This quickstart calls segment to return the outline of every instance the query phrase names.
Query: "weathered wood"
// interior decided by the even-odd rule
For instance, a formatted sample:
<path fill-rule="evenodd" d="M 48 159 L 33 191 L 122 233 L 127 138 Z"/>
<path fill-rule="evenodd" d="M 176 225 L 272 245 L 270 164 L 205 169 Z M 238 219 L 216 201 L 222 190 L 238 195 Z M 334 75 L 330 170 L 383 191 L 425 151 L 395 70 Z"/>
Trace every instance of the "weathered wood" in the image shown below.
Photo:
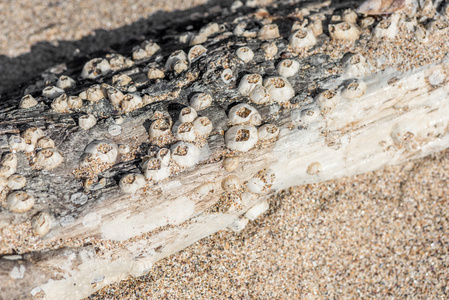
<path fill-rule="evenodd" d="M 172 51 L 191 47 L 162 39 L 157 41 L 162 47 L 161 58 L 153 57 L 120 71 L 132 77 L 138 94 L 148 100 L 141 107 L 125 114 L 107 98 L 94 102 L 84 101 L 83 107 L 71 113 L 59 113 L 50 108 L 52 100 L 40 96 L 42 82 L 33 84 L 27 90 L 40 101 L 39 105 L 26 109 L 17 108 L 17 97 L 5 102 L 0 111 L 0 155 L 11 151 L 10 138 L 34 126 L 40 128 L 55 141 L 56 148 L 64 155 L 64 162 L 53 170 L 39 170 L 32 166 L 34 153 L 18 152 L 18 172 L 27 178 L 26 189 L 37 200 L 31 210 L 19 213 L 7 209 L 6 200 L 2 200 L 5 207 L 0 211 L 1 249 L 3 257 L 0 261 L 1 295 L 7 299 L 31 297 L 53 299 L 78 299 L 128 275 L 140 275 L 149 269 L 153 263 L 217 231 L 228 227 L 237 230 L 259 213 L 243 216 L 251 207 L 263 213 L 265 201 L 277 191 L 295 185 L 317 182 L 371 171 L 386 165 L 399 163 L 445 149 L 449 143 L 448 59 L 437 55 L 429 59 L 405 62 L 386 52 L 393 44 L 400 55 L 409 52 L 400 45 L 413 45 L 429 54 L 433 47 L 442 47 L 436 38 L 424 43 L 417 38 L 409 38 L 404 32 L 390 39 L 373 37 L 370 33 L 377 21 L 364 30 L 357 43 L 328 39 L 328 29 L 318 36 L 318 45 L 310 49 L 290 49 L 288 38 L 294 20 L 303 18 L 299 5 L 269 8 L 272 17 L 260 11 L 233 22 L 239 12 L 224 14 L 217 22 L 224 25 L 202 44 L 208 51 L 180 74 L 167 70 L 165 79 L 147 79 L 148 65 L 161 68 Z M 157 183 L 147 180 L 147 186 L 133 194 L 124 194 L 119 187 L 119 180 L 127 173 L 142 173 L 140 165 L 148 154 L 148 149 L 158 149 L 148 135 L 149 126 L 161 112 L 176 122 L 180 111 L 195 92 L 209 93 L 213 98 L 212 106 L 198 112 L 212 121 L 213 130 L 206 140 L 197 137 L 196 142 L 200 147 L 199 161 L 191 168 L 180 168 L 171 160 L 172 173 L 169 178 Z M 249 152 L 239 152 L 228 149 L 224 134 L 231 126 L 226 115 L 237 102 L 249 102 L 248 97 L 239 93 L 238 86 L 244 74 L 277 75 L 276 66 L 285 57 L 294 57 L 302 67 L 288 80 L 294 88 L 295 97 L 281 103 L 272 101 L 264 105 L 249 103 L 260 112 L 262 124 L 274 124 L 280 129 L 279 136 L 267 141 L 260 141 Z M 79 172 L 80 159 L 86 146 L 94 140 L 106 140 L 115 144 L 125 144 L 136 150 L 130 155 L 122 155 L 109 167 L 95 175 L 105 179 L 105 185 L 92 191 L 82 186 L 87 176 Z M 262 46 L 264 40 L 236 35 L 234 29 L 239 22 L 247 22 L 249 30 L 262 28 L 264 20 L 276 21 L 281 35 L 272 39 L 280 50 L 273 58 L 267 58 Z M 112 84 L 112 73 L 94 80 L 78 79 L 81 66 L 63 72 L 77 79 L 77 86 L 65 92 L 69 95 L 78 95 L 95 83 Z M 30 220 L 39 211 L 49 212 L 53 221 L 50 232 L 40 238 L 32 231 Z M 366 60 L 365 71 L 357 75 L 342 64 L 341 59 L 348 50 L 365 55 Z M 307 4 L 308 11 L 323 13 L 323 26 L 332 23 L 329 16 L 341 14 L 342 3 Z M 366 89 L 361 95 L 352 98 L 343 92 L 355 76 Z M 95 114 L 99 122 L 88 131 L 78 127 L 78 118 L 85 113 Z M 254 59 L 245 64 L 236 54 L 236 49 L 246 45 L 255 51 Z M 222 189 L 222 183 L 231 174 L 237 176 L 243 185 L 232 191 Z M 222 168 L 223 157 L 239 156 L 239 166 L 230 172 Z M 222 79 L 224 69 L 232 70 L 233 80 Z M 89 196 L 82 201 L 72 198 L 77 192 Z M 335 98 L 322 98 L 325 91 L 335 91 Z M 447 31 L 428 33 L 446 39 Z M 111 125 L 122 129 L 120 134 L 111 134 Z M 54 82 L 59 76 L 45 74 L 47 78 Z M 289 19 L 281 16 L 298 9 Z M 253 179 L 257 187 L 250 187 Z M 11 192 L 5 188 L 3 196 Z M 174 32 L 178 38 L 183 32 Z"/>

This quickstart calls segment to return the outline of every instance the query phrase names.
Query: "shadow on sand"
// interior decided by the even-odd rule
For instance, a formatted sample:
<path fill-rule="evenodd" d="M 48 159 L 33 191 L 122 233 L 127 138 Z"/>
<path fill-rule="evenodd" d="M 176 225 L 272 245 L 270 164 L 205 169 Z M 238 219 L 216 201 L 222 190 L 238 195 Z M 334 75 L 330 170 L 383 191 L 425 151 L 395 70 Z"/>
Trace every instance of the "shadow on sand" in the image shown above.
<path fill-rule="evenodd" d="M 44 41 L 34 44 L 29 52 L 16 57 L 10 57 L 0 54 L 0 90 L 1 100 L 20 96 L 27 83 L 45 70 L 60 63 L 67 62 L 74 64 L 83 63 L 89 59 L 99 56 L 107 52 L 116 52 L 129 56 L 133 45 L 147 39 L 160 40 L 170 35 L 170 32 L 190 20 L 190 21 L 196 30 L 210 19 L 189 20 L 192 14 L 214 11 L 218 13 L 222 10 L 217 6 L 228 7 L 232 1 L 228 0 L 211 0 L 204 4 L 187 10 L 167 12 L 159 11 L 147 17 L 125 26 L 112 30 L 98 29 L 92 34 L 75 41 L 66 41 L 62 40 L 54 43 Z"/>

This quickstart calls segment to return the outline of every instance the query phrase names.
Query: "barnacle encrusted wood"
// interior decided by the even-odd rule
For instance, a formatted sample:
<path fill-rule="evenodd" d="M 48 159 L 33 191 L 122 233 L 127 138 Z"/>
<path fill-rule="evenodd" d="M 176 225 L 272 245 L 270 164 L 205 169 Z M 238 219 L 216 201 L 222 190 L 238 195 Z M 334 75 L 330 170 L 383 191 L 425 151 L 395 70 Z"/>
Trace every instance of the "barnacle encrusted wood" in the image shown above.
<path fill-rule="evenodd" d="M 269 196 L 287 187 L 357 174 L 440 151 L 449 145 L 449 77 L 447 5 L 441 1 L 411 2 L 370 0 L 358 10 L 342 1 L 321 3 L 281 1 L 265 8 L 258 7 L 255 1 L 223 8 L 205 16 L 203 24 L 187 22 L 162 33 L 149 32 L 145 40 L 124 46 L 118 52 L 69 63 L 69 68 L 52 68 L 24 89 L 11 92 L 0 105 L 0 260 L 1 298 L 78 299 L 128 275 L 142 275 L 157 261 L 216 231 L 227 228 L 238 231 L 269 208 Z"/>

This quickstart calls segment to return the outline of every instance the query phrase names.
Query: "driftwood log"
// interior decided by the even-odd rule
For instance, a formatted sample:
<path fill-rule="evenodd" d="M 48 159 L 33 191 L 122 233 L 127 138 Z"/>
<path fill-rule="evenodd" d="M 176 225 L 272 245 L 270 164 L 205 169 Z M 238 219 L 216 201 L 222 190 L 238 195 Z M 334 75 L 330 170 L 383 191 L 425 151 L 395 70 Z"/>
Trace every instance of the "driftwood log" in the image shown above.
<path fill-rule="evenodd" d="M 0 211 L 0 294 L 2 299 L 78 299 L 129 275 L 141 275 L 150 269 L 153 263 L 188 246 L 202 238 L 226 228 L 238 231 L 268 208 L 270 196 L 290 186 L 317 182 L 366 172 L 440 151 L 449 146 L 449 77 L 447 8 L 438 1 L 376 8 L 366 4 L 356 13 L 350 3 L 277 3 L 262 9 L 255 6 L 256 1 L 249 1 L 245 6 L 237 2 L 210 15 L 214 21 L 187 23 L 146 37 L 157 45 L 127 45 L 114 56 L 101 56 L 96 67 L 89 68 L 88 58 L 57 66 L 45 72 L 24 89 L 10 92 L 0 104 L 0 154 L 3 158 L 0 181 L 2 207 Z M 247 74 L 257 74 L 267 80 L 256 87 L 269 94 L 266 98 L 248 92 L 256 89 Z M 211 132 L 197 129 L 191 106 L 196 107 L 204 125 L 212 124 Z M 212 102 L 195 102 L 199 92 L 211 96 Z M 171 129 L 157 138 L 157 131 L 165 126 Z M 88 123 L 88 115 L 97 121 L 92 127 Z M 289 78 L 277 77 L 270 87 L 270 79 L 281 74 Z M 179 56 L 178 49 L 189 54 L 185 57 Z M 9 165 L 17 157 L 17 166 Z M 281 89 L 291 84 L 292 90 Z"/>

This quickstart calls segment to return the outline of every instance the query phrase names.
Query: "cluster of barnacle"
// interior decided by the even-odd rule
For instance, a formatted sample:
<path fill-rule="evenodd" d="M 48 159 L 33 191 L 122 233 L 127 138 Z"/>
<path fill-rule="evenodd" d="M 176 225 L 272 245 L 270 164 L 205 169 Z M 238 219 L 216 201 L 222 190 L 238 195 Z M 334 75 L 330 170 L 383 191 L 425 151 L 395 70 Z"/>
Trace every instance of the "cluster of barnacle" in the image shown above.
<path fill-rule="evenodd" d="M 11 136 L 9 139 L 9 146 L 11 150 L 16 152 L 21 151 L 29 154 L 31 165 L 36 169 L 52 170 L 58 166 L 63 162 L 63 157 L 60 151 L 56 149 L 54 141 L 50 138 L 46 136 L 42 129 L 35 127 L 31 127 L 21 133 L 21 136 Z"/>
<path fill-rule="evenodd" d="M 275 181 L 275 174 L 270 170 L 263 169 L 256 174 L 246 182 L 244 182 L 235 174 L 229 175 L 221 181 L 221 186 L 225 193 L 220 197 L 219 201 L 208 210 L 211 213 L 237 211 L 247 206 L 257 198 L 261 194 L 269 189 Z M 230 229 L 237 232 L 243 229 L 250 220 L 252 221 L 269 209 L 269 203 L 265 200 L 249 208 L 246 213 L 227 227 Z M 238 165 L 238 157 L 228 157 L 223 162 L 223 167 L 230 172 L 234 171 Z M 205 194 L 216 188 L 212 183 L 202 184 L 199 188 Z"/>
<path fill-rule="evenodd" d="M 11 211 L 18 213 L 30 210 L 33 206 L 35 202 L 35 198 L 23 189 L 26 185 L 26 178 L 22 175 L 16 174 L 18 161 L 15 152 L 25 152 L 30 159 L 30 164 L 36 169 L 41 169 L 50 170 L 55 168 L 63 162 L 63 156 L 55 147 L 55 143 L 51 138 L 47 137 L 41 129 L 36 127 L 31 127 L 26 130 L 19 136 L 11 136 L 9 140 L 9 144 L 11 152 L 4 155 L 0 163 L 0 190 L 2 197 L 6 195 L 5 207 Z M 32 227 L 35 233 L 42 236 L 49 232 L 51 225 L 51 218 L 48 213 L 43 211 L 36 214 L 32 219 Z"/>
<path fill-rule="evenodd" d="M 198 145 L 199 139 L 205 140 L 212 131 L 213 127 L 212 122 L 205 116 L 199 117 L 197 111 L 208 107 L 212 102 L 212 98 L 209 94 L 203 93 L 196 93 L 191 97 L 190 102 L 191 106 L 187 106 L 180 111 L 177 122 L 174 125 L 170 116 L 161 112 L 156 112 L 152 123 L 149 128 L 149 139 L 151 143 L 160 147 L 157 151 L 150 150 L 147 156 L 143 159 L 142 168 L 143 176 L 139 174 L 126 174 L 120 181 L 119 185 L 122 191 L 126 193 L 133 193 L 145 186 L 146 183 L 144 179 L 156 183 L 167 178 L 172 174 L 175 167 L 183 169 L 194 167 L 198 163 L 200 156 L 200 149 Z M 163 147 L 172 144 L 170 149 Z"/>
<path fill-rule="evenodd" d="M 228 117 L 229 121 L 232 126 L 225 132 L 225 143 L 228 149 L 241 152 L 246 152 L 253 148 L 258 142 L 274 141 L 279 136 L 279 128 L 273 124 L 265 124 L 256 129 L 262 122 L 262 118 L 256 109 L 250 105 L 243 103 L 241 103 L 234 106 L 229 110 Z"/>
<path fill-rule="evenodd" d="M 211 94 L 197 93 L 190 98 L 189 105 L 182 109 L 175 124 L 166 112 L 155 112 L 148 132 L 150 144 L 158 146 L 157 151 L 152 151 L 144 158 L 141 166 L 142 174 L 136 173 L 125 174 L 120 180 L 119 187 L 125 193 L 133 193 L 143 188 L 150 182 L 156 183 L 171 176 L 176 168 L 183 170 L 194 166 L 199 162 L 201 147 L 213 128 L 210 120 L 204 116 L 198 116 L 198 112 L 210 106 L 213 100 Z M 148 104 L 148 97 L 140 95 L 131 77 L 125 74 L 117 74 L 112 77 L 112 84 L 96 84 L 76 95 L 67 95 L 65 90 L 73 88 L 77 82 L 68 76 L 61 76 L 54 86 L 48 86 L 41 92 L 44 97 L 53 100 L 51 106 L 56 112 L 67 113 L 83 109 L 83 101 L 94 103 L 106 98 L 121 113 L 128 113 Z M 288 78 L 297 75 L 301 65 L 291 54 L 276 65 L 277 76 L 268 76 L 264 78 L 259 74 L 245 74 L 236 89 L 251 102 L 258 105 L 266 105 L 274 102 L 283 105 L 295 96 L 295 92 Z M 325 113 L 337 106 L 341 99 L 352 100 L 359 98 L 366 92 L 366 84 L 358 78 L 365 76 L 369 70 L 369 64 L 361 53 L 348 53 L 341 61 L 343 73 L 346 80 L 341 87 L 319 93 L 312 105 L 302 109 L 300 118 L 305 123 L 314 121 L 321 113 Z M 256 108 L 246 103 L 240 103 L 230 108 L 228 115 L 230 126 L 225 135 L 225 143 L 228 149 L 238 152 L 247 152 L 259 143 L 276 141 L 280 129 L 274 124 L 262 124 L 262 119 Z M 160 55 L 156 58 L 156 63 L 148 65 L 147 79 L 156 80 L 166 77 L 166 72 L 180 74 L 189 69 L 190 65 L 208 52 L 203 44 L 212 36 L 227 29 L 215 23 L 209 23 L 196 34 L 188 33 L 181 36 L 180 41 L 192 46 L 187 53 L 182 50 L 175 51 L 168 56 L 164 66 L 157 66 L 163 59 Z M 88 191 L 104 187 L 104 178 L 99 180 L 96 176 L 116 163 L 118 156 L 131 152 L 129 145 L 117 145 L 110 141 L 95 140 L 86 147 L 80 161 L 79 175 L 87 178 L 84 185 Z M 396 36 L 401 26 L 414 30 L 418 39 L 424 41 L 428 36 L 425 30 L 434 31 L 449 28 L 446 21 L 438 16 L 423 28 L 415 19 L 411 21 L 398 12 L 393 14 L 374 25 L 371 33 L 374 37 L 392 39 Z M 52 169 L 62 162 L 62 156 L 54 147 L 49 139 L 31 131 L 24 137 L 12 137 L 10 143 L 12 150 L 32 152 L 35 146 L 42 149 L 33 158 L 36 168 Z M 331 40 L 354 42 L 360 38 L 365 29 L 372 27 L 376 20 L 372 17 L 366 17 L 359 21 L 356 11 L 348 9 L 341 14 L 332 16 L 328 29 Z M 289 37 L 289 48 L 293 53 L 305 52 L 316 45 L 322 36 L 324 15 L 317 14 L 293 23 Z M 260 46 L 267 60 L 274 59 L 278 52 L 278 47 L 274 41 L 280 37 L 279 27 L 268 20 L 258 31 L 246 30 L 248 24 L 242 19 L 235 19 L 236 25 L 231 34 L 248 38 L 257 38 L 263 42 Z M 80 76 L 85 79 L 95 79 L 133 66 L 133 61 L 117 53 L 101 58 L 95 58 L 86 63 Z M 220 184 L 224 191 L 233 195 L 242 188 L 252 194 L 260 194 L 269 187 L 274 176 L 258 174 L 243 184 L 237 175 L 229 175 Z M 133 50 L 132 58 L 139 62 L 150 59 L 160 51 L 161 47 L 154 42 L 146 41 Z M 244 64 L 251 62 L 256 55 L 249 46 L 241 46 L 235 52 L 235 56 Z M 97 123 L 95 115 L 87 114 L 79 117 L 79 126 L 87 131 Z M 235 156 L 223 159 L 223 166 L 229 173 L 237 169 L 239 158 Z M 214 183 L 205 183 L 196 189 L 197 195 L 207 195 L 216 188 Z M 25 95 L 20 104 L 20 108 L 29 108 L 38 104 L 31 95 Z M 231 69 L 225 67 L 220 78 L 226 83 L 230 83 L 235 77 Z M 268 208 L 265 202 L 247 213 L 247 220 Z M 322 170 L 319 162 L 308 165 L 307 173 L 314 176 Z M 423 12 L 432 17 L 437 16 L 428 6 Z M 447 7 L 443 16 L 448 16 Z M 23 199 L 29 199 L 20 194 Z"/>

